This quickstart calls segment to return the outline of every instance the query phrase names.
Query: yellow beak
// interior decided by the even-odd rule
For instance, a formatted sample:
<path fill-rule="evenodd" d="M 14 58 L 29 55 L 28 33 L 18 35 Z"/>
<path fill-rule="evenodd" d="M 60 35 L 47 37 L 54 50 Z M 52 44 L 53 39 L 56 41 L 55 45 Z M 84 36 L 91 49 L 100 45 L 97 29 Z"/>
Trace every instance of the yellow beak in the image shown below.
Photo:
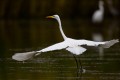
<path fill-rule="evenodd" d="M 48 16 L 45 18 L 54 18 L 54 16 Z"/>

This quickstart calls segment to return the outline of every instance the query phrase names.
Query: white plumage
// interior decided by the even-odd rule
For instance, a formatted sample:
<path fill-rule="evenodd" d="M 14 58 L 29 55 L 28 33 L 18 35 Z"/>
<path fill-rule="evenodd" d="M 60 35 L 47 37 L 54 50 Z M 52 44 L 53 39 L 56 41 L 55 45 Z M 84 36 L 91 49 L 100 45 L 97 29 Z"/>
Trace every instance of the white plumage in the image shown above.
<path fill-rule="evenodd" d="M 18 61 L 22 61 L 27 60 L 34 56 L 35 55 L 36 56 L 43 52 L 51 51 L 65 49 L 70 52 L 77 55 L 81 54 L 87 50 L 86 48 L 82 47 L 82 45 L 93 46 L 99 47 L 99 46 L 104 48 L 108 48 L 114 44 L 120 41 L 117 40 L 119 39 L 109 41 L 101 42 L 97 42 L 81 39 L 83 40 L 76 40 L 71 38 L 67 38 L 64 33 L 62 29 L 61 23 L 60 19 L 58 15 L 52 15 L 54 16 L 49 16 L 46 18 L 53 18 L 57 20 L 58 22 L 60 31 L 64 39 L 64 41 L 59 43 L 57 43 L 53 45 L 38 51 L 29 52 L 21 53 L 16 53 L 15 56 L 14 54 L 12 58 Z"/>
<path fill-rule="evenodd" d="M 35 51 L 31 51 L 33 52 L 20 53 L 16 53 L 16 54 L 12 56 L 12 59 L 19 61 L 24 61 L 28 59 L 32 58 L 32 57 L 35 53 Z"/>
<path fill-rule="evenodd" d="M 102 0 L 100 0 L 99 3 L 99 9 L 96 11 L 94 13 L 92 17 L 92 21 L 95 23 L 99 23 L 102 22 L 104 15 L 104 9 L 103 4 L 104 4 Z"/>
<path fill-rule="evenodd" d="M 72 48 L 74 47 L 69 47 L 65 49 L 72 53 L 77 55 L 81 54 L 86 51 L 86 49 L 82 47 L 77 46 L 77 47 Z"/>

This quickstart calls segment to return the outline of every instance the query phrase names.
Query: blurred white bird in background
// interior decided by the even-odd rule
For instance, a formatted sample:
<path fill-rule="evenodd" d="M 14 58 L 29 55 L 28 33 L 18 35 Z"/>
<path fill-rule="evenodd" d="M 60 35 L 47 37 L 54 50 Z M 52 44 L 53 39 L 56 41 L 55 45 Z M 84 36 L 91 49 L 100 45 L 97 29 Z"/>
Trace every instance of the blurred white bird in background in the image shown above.
<path fill-rule="evenodd" d="M 95 23 L 99 23 L 103 21 L 104 15 L 104 2 L 101 0 L 99 0 L 98 7 L 100 8 L 96 11 L 95 11 L 92 17 L 92 22 Z"/>

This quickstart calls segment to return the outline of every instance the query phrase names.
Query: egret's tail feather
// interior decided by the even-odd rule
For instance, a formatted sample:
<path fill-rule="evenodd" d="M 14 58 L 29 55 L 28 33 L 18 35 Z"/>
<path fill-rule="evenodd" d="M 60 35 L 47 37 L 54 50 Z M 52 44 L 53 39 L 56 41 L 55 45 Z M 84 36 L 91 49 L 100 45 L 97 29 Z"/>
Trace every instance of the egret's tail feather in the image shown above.
<path fill-rule="evenodd" d="M 12 59 L 19 61 L 23 61 L 27 60 L 31 58 L 35 55 L 36 52 L 34 51 L 31 52 L 19 53 L 14 54 L 12 57 Z"/>
<path fill-rule="evenodd" d="M 108 48 L 115 44 L 116 43 L 120 42 L 119 41 L 117 38 L 116 40 L 105 41 L 107 42 L 103 45 L 101 46 L 104 48 Z"/>

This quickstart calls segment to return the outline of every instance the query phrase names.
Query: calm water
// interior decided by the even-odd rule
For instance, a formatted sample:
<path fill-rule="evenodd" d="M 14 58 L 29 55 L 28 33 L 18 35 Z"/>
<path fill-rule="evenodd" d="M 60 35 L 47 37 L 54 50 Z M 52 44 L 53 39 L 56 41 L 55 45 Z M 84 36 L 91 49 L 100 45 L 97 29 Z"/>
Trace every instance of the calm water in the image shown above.
<path fill-rule="evenodd" d="M 79 77 L 77 77 L 77 69 L 75 61 L 72 54 L 67 51 L 63 50 L 44 53 L 30 60 L 23 62 L 19 62 L 11 59 L 11 56 L 15 53 L 19 52 L 23 52 L 37 50 L 44 48 L 55 43 L 59 42 L 63 40 L 59 31 L 57 23 L 55 20 L 49 21 L 51 20 L 1 20 L 0 23 L 0 55 L 1 53 L 0 60 L 0 80 L 120 80 L 120 47 L 119 43 L 115 45 L 108 49 L 104 49 L 104 52 L 101 57 L 101 55 L 98 50 L 97 48 L 93 49 L 89 49 L 83 54 L 76 57 L 80 58 L 84 69 L 85 69 L 85 73 L 79 73 Z M 83 39 L 81 38 L 92 40 L 92 35 L 98 33 L 102 34 L 104 40 L 109 40 L 115 38 L 119 38 L 120 34 L 119 27 L 119 20 L 105 20 L 102 24 L 98 25 L 99 24 L 93 24 L 88 20 L 73 20 L 71 21 L 65 20 L 62 21 L 63 27 L 63 29 L 66 35 L 72 38 L 79 39 Z"/>

